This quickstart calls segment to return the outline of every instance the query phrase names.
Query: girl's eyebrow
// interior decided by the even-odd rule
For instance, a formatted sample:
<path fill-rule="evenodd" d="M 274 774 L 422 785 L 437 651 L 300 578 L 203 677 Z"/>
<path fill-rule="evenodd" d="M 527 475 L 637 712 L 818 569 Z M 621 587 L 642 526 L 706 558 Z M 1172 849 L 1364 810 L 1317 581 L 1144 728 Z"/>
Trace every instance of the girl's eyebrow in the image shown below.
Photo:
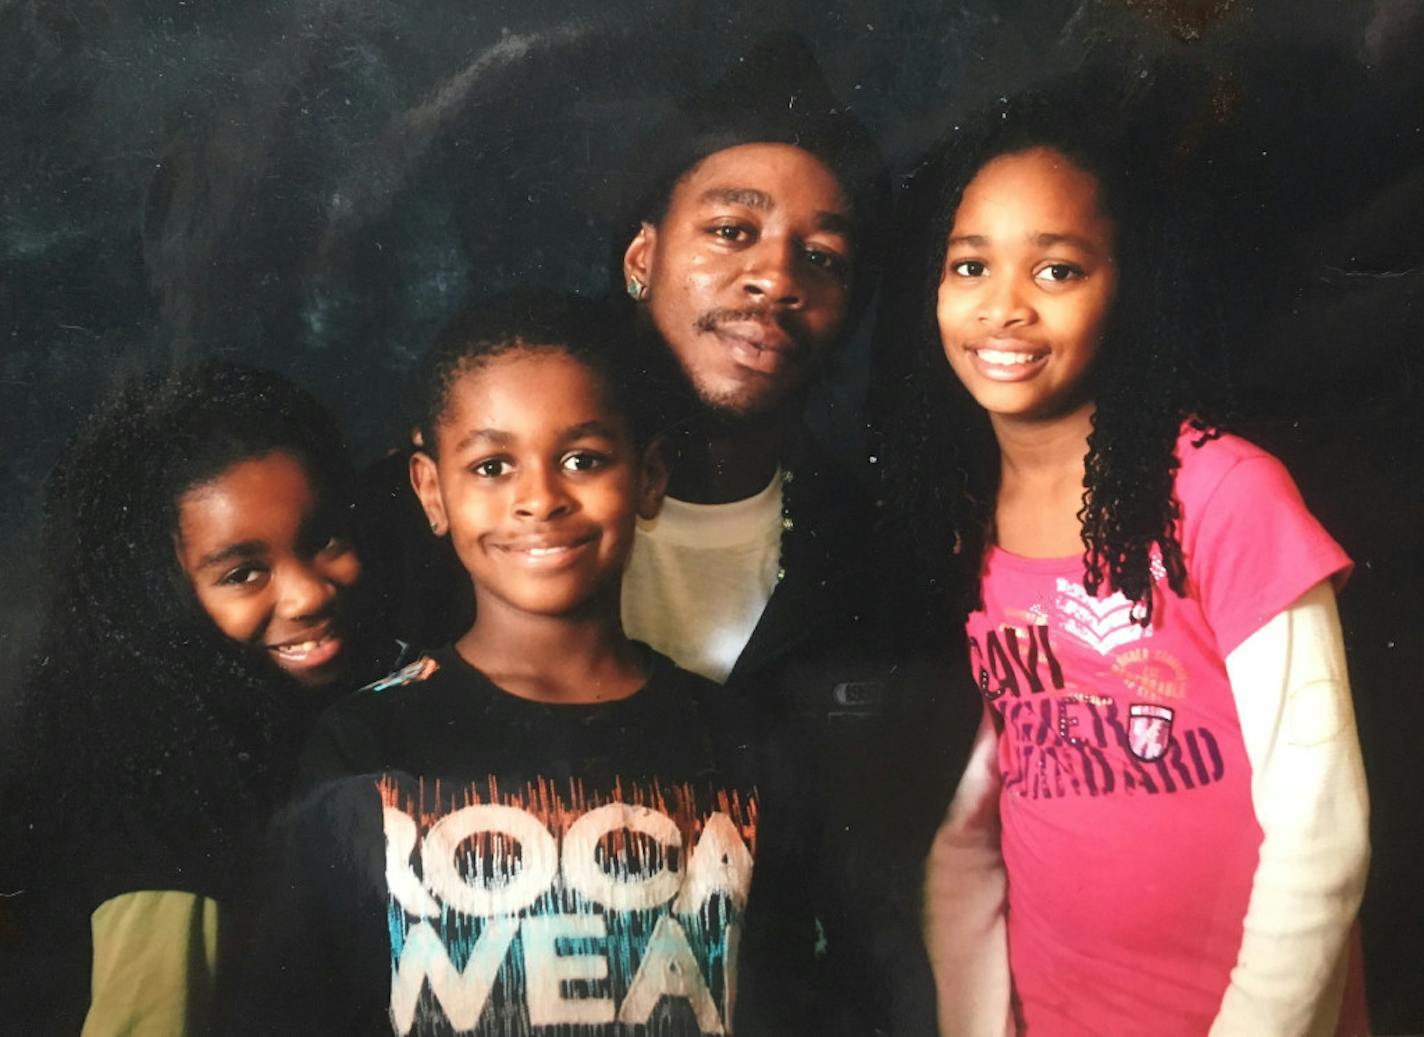
<path fill-rule="evenodd" d="M 1080 235 L 1063 232 L 1039 232 L 1026 235 L 1026 240 L 1031 244 L 1041 247 L 1047 247 L 1060 244 L 1066 244 L 1086 252 L 1097 254 L 1102 251 L 1097 244 Z M 977 248 L 989 247 L 989 239 L 983 235 L 972 234 L 952 237 L 947 241 L 947 247 L 952 248 L 959 244 Z"/>
<path fill-rule="evenodd" d="M 249 540 L 227 545 L 201 558 L 195 567 L 200 570 L 218 565 L 224 565 L 234 560 L 253 557 L 261 554 L 265 549 L 266 545 L 261 541 Z"/>
<path fill-rule="evenodd" d="M 1042 247 L 1046 247 L 1059 244 L 1066 244 L 1083 251 L 1096 254 L 1102 251 L 1097 244 L 1082 236 L 1070 233 L 1055 233 L 1043 232 L 1031 237 L 1032 242 Z"/>

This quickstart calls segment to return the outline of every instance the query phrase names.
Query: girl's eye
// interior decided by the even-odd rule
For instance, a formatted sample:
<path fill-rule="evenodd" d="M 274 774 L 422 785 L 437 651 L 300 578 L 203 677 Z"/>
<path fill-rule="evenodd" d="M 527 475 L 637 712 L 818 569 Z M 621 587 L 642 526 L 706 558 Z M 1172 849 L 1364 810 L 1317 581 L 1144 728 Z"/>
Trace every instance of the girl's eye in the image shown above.
<path fill-rule="evenodd" d="M 219 584 L 225 586 L 242 587 L 259 585 L 267 576 L 266 570 L 260 566 L 253 564 L 244 564 L 226 572 L 219 578 Z"/>
<path fill-rule="evenodd" d="M 1053 263 L 1041 269 L 1035 276 L 1039 281 L 1055 284 L 1060 284 L 1079 279 L 1083 276 L 1083 271 L 1075 265 L 1066 263 Z"/>
<path fill-rule="evenodd" d="M 477 462 L 471 466 L 471 471 L 479 477 L 492 479 L 497 478 L 507 473 L 510 467 L 508 462 L 501 458 L 489 458 Z"/>
<path fill-rule="evenodd" d="M 807 263 L 816 268 L 832 273 L 843 276 L 849 265 L 845 258 L 833 251 L 815 247 L 806 247 L 805 256 Z"/>
<path fill-rule="evenodd" d="M 963 260 L 951 263 L 949 269 L 956 276 L 968 278 L 979 278 L 987 275 L 987 266 L 980 260 Z"/>
<path fill-rule="evenodd" d="M 323 540 L 316 553 L 330 556 L 344 553 L 352 548 L 350 544 L 344 537 L 333 534 Z"/>
<path fill-rule="evenodd" d="M 565 456 L 560 464 L 566 471 L 583 472 L 596 470 L 607 464 L 608 460 L 604 455 L 587 451 L 576 451 Z"/>

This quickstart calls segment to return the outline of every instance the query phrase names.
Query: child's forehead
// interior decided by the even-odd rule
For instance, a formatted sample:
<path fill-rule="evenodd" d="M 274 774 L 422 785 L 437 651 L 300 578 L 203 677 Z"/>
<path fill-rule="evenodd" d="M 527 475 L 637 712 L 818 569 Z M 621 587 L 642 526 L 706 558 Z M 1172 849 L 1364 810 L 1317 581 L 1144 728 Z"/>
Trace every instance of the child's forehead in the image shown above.
<path fill-rule="evenodd" d="M 458 366 L 449 383 L 443 425 L 468 426 L 494 421 L 503 426 L 517 426 L 527 431 L 552 431 L 599 422 L 622 431 L 628 424 L 626 415 L 616 404 L 605 374 L 562 345 L 520 344 L 491 355 L 470 359 Z"/>
<path fill-rule="evenodd" d="M 970 181 L 957 208 L 951 230 L 951 241 L 960 235 L 998 238 L 1022 236 L 1062 238 L 1099 237 L 1111 240 L 1114 221 L 1101 204 L 1101 187 L 1097 177 L 1057 150 L 1045 146 L 997 155 L 984 164 Z"/>
<path fill-rule="evenodd" d="M 966 186 L 963 201 L 968 203 L 992 201 L 1003 204 L 1024 206 L 1043 202 L 1046 197 L 1054 198 L 1059 203 L 1087 209 L 1096 213 L 1101 187 L 1098 177 L 1066 154 L 1049 145 L 1037 145 L 992 156 L 979 167 Z"/>

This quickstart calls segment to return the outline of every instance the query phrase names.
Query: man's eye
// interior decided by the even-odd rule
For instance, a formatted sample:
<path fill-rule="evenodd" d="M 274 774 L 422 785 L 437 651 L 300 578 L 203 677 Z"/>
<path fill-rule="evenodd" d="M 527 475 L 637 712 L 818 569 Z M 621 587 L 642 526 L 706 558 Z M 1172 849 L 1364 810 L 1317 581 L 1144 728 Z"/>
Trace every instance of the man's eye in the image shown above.
<path fill-rule="evenodd" d="M 962 260 L 950 264 L 949 270 L 957 276 L 969 278 L 978 278 L 987 275 L 987 266 L 980 260 Z"/>
<path fill-rule="evenodd" d="M 1036 276 L 1040 281 L 1056 284 L 1064 283 L 1081 278 L 1083 274 L 1082 269 L 1073 264 L 1063 263 L 1053 263 L 1041 269 Z"/>
<path fill-rule="evenodd" d="M 729 242 L 740 242 L 748 240 L 752 232 L 746 227 L 739 224 L 714 224 L 710 231 L 715 236 Z"/>
<path fill-rule="evenodd" d="M 248 564 L 239 566 L 223 574 L 219 580 L 220 584 L 226 586 L 256 586 L 266 578 L 266 570 L 256 565 Z"/>
<path fill-rule="evenodd" d="M 473 464 L 470 470 L 476 475 L 483 478 L 497 478 L 507 473 L 510 466 L 506 460 L 499 458 L 492 458 L 479 461 Z"/>
<path fill-rule="evenodd" d="M 605 456 L 597 453 L 585 451 L 578 451 L 566 455 L 562 461 L 562 467 L 568 471 L 583 472 L 595 470 L 604 466 L 609 461 Z"/>

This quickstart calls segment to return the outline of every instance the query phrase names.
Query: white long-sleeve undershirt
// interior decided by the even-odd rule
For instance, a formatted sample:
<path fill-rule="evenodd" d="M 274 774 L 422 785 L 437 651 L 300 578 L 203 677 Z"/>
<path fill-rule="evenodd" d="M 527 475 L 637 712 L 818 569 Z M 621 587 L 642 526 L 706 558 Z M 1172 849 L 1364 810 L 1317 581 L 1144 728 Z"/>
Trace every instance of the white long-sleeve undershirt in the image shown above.
<path fill-rule="evenodd" d="M 1344 981 L 1347 936 L 1362 898 L 1369 856 L 1367 793 L 1334 594 L 1329 582 L 1321 582 L 1227 655 L 1226 666 L 1252 771 L 1252 802 L 1264 835 L 1244 923 L 1242 943 L 1219 1013 L 1210 1031 L 1212 1037 L 1276 1035 L 1326 1035 L 1334 1033 Z"/>
<path fill-rule="evenodd" d="M 998 804 L 1001 782 L 997 759 L 998 731 L 987 703 L 968 763 L 933 843 L 927 860 L 924 896 L 924 936 L 936 988 L 939 1033 L 948 1037 L 1003 1037 L 1014 1032 L 1010 1003 L 1011 985 L 1008 959 L 1006 911 L 1007 879 L 1000 848 Z"/>
<path fill-rule="evenodd" d="M 1368 862 L 1368 801 L 1333 589 L 1322 581 L 1244 640 L 1225 660 L 1252 774 L 1252 802 L 1264 835 L 1244 923 L 1240 950 L 1211 1037 L 1313 1037 L 1334 1032 L 1344 980 L 1347 935 L 1361 901 Z M 927 859 L 924 930 L 936 986 L 940 1034 L 996 1037 L 1013 1032 L 1006 929 L 1007 880 L 999 847 L 997 733 L 987 706 L 975 748 Z"/>

